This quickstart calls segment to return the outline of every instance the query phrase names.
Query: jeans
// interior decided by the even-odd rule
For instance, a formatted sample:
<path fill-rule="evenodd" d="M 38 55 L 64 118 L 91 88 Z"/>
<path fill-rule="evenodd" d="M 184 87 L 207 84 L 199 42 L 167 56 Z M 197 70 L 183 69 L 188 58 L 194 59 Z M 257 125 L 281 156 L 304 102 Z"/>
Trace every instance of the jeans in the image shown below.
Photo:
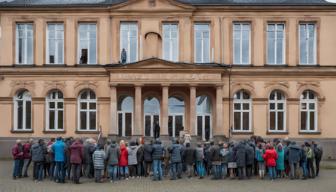
<path fill-rule="evenodd" d="M 313 158 L 309 158 L 311 159 L 308 159 L 307 163 L 308 175 L 310 178 L 314 178 L 315 176 L 314 160 Z"/>
<path fill-rule="evenodd" d="M 40 181 L 42 181 L 43 177 L 44 163 L 45 162 L 34 162 L 34 179 Z"/>
<path fill-rule="evenodd" d="M 31 162 L 31 159 L 24 159 L 23 172 L 23 176 L 27 177 L 28 175 L 28 169 Z"/>
<path fill-rule="evenodd" d="M 50 164 L 48 172 L 49 178 L 52 180 L 54 178 L 55 172 L 55 162 L 50 162 Z"/>
<path fill-rule="evenodd" d="M 268 171 L 270 179 L 273 179 L 271 180 L 276 179 L 276 174 L 275 167 L 268 167 Z"/>
<path fill-rule="evenodd" d="M 250 165 L 246 165 L 246 174 L 247 178 L 249 178 L 253 175 L 252 174 L 253 165 L 252 164 Z"/>
<path fill-rule="evenodd" d="M 239 167 L 237 168 L 238 174 L 239 179 L 245 179 L 246 175 L 246 167 Z"/>
<path fill-rule="evenodd" d="M 80 178 L 81 172 L 81 164 L 72 164 L 72 168 L 71 166 L 72 172 L 72 178 L 75 183 L 78 183 Z"/>
<path fill-rule="evenodd" d="M 297 173 L 298 163 L 297 162 L 294 162 L 290 163 L 290 173 L 291 171 L 290 175 L 292 179 L 297 178 Z"/>
<path fill-rule="evenodd" d="M 144 174 L 144 167 L 142 162 L 139 162 L 137 165 L 137 176 L 143 176 Z"/>
<path fill-rule="evenodd" d="M 303 161 L 302 163 L 301 161 L 301 165 L 303 173 L 303 177 L 305 178 L 309 177 L 308 176 L 307 161 Z"/>
<path fill-rule="evenodd" d="M 19 173 L 20 169 L 20 161 L 22 160 L 18 159 L 15 159 L 14 161 L 13 174 L 13 178 L 17 177 L 20 175 L 20 171 Z"/>
<path fill-rule="evenodd" d="M 220 179 L 221 177 L 221 165 L 212 165 L 212 169 L 213 179 Z"/>
<path fill-rule="evenodd" d="M 65 173 L 64 166 L 64 162 L 55 162 L 55 173 L 54 177 L 57 181 L 58 179 L 58 182 L 64 183 L 65 181 Z"/>
<path fill-rule="evenodd" d="M 204 165 L 202 161 L 197 161 L 196 164 L 197 173 L 199 177 L 204 177 L 205 175 L 205 169 Z"/>
<path fill-rule="evenodd" d="M 316 174 L 317 177 L 319 175 L 320 163 L 321 159 L 315 158 Z"/>
<path fill-rule="evenodd" d="M 160 160 L 153 160 L 153 168 L 154 180 L 162 180 L 163 175 L 162 170 L 162 161 Z"/>
<path fill-rule="evenodd" d="M 119 165 L 109 165 L 108 169 L 109 175 L 111 180 L 115 181 L 117 180 L 118 166 Z"/>
<path fill-rule="evenodd" d="M 187 164 L 187 173 L 188 177 L 192 177 L 194 171 L 193 166 L 192 164 Z"/>
<path fill-rule="evenodd" d="M 180 178 L 182 173 L 182 164 L 179 162 L 175 163 L 171 163 L 171 177 L 172 179 L 176 179 L 176 177 Z"/>
<path fill-rule="evenodd" d="M 120 168 L 120 175 L 123 177 L 128 177 L 129 171 L 128 170 L 128 166 L 122 166 L 118 167 Z"/>
<path fill-rule="evenodd" d="M 19 162 L 19 177 L 23 176 L 22 175 L 22 172 L 24 164 L 24 159 L 20 159 Z"/>
<path fill-rule="evenodd" d="M 144 162 L 144 164 L 145 176 L 149 176 L 149 175 L 152 170 L 152 162 Z"/>
<path fill-rule="evenodd" d="M 221 166 L 221 175 L 224 179 L 227 175 L 227 171 L 228 165 L 226 163 L 222 163 Z"/>

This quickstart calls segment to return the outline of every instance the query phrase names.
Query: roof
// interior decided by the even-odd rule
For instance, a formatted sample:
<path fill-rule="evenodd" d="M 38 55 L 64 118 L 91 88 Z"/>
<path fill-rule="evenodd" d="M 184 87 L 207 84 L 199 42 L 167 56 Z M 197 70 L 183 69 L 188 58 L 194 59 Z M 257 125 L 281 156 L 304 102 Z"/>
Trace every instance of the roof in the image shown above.
<path fill-rule="evenodd" d="M 0 0 L 0 7 L 10 8 L 11 7 L 100 7 L 116 5 L 122 3 L 126 2 L 128 0 Z M 325 0 L 175 0 L 181 3 L 198 6 L 202 5 L 234 5 L 232 6 L 239 5 L 247 5 L 251 6 L 256 5 L 266 5 L 279 6 L 283 5 L 287 6 L 296 5 L 312 5 L 319 6 L 332 5 L 336 5 L 335 3 L 332 3 Z"/>

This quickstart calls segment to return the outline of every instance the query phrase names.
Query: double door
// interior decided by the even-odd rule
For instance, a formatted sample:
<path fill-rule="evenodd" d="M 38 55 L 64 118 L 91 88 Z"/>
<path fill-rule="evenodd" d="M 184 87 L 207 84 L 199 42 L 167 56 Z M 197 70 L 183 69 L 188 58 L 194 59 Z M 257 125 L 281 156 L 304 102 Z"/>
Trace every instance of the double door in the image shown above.
<path fill-rule="evenodd" d="M 133 116 L 132 112 L 118 112 L 118 135 L 123 137 L 128 136 L 132 136 L 132 130 L 133 120 Z"/>
<path fill-rule="evenodd" d="M 179 137 L 180 135 L 180 131 L 183 131 L 184 129 L 184 115 L 182 114 L 170 114 L 168 118 L 168 130 L 169 136 L 174 137 Z"/>
<path fill-rule="evenodd" d="M 211 115 L 209 114 L 204 114 L 200 115 L 197 115 L 197 135 L 202 138 L 202 140 L 206 141 L 212 138 L 211 120 Z"/>
<path fill-rule="evenodd" d="M 144 119 L 145 136 L 150 137 L 154 137 L 154 129 L 157 123 L 158 125 L 160 121 L 160 118 L 158 114 L 145 114 Z"/>

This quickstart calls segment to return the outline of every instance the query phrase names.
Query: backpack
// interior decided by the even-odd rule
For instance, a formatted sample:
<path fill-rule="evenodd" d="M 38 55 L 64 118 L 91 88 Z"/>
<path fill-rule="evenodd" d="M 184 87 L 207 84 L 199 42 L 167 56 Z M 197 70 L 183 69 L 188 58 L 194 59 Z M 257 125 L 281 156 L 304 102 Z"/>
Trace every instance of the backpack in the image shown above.
<path fill-rule="evenodd" d="M 306 157 L 307 155 L 307 159 L 311 159 L 314 158 L 314 154 L 313 150 L 309 147 L 308 148 L 307 153 Z"/>
<path fill-rule="evenodd" d="M 314 150 L 314 154 L 316 158 L 321 158 L 323 153 L 323 152 L 322 148 L 318 147 L 315 147 Z"/>

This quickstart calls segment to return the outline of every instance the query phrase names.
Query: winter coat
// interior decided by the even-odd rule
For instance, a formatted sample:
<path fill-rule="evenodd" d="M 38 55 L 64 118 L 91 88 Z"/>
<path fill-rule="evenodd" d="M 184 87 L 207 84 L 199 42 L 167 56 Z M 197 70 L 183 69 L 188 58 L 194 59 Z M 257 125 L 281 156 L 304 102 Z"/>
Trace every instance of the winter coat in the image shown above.
<path fill-rule="evenodd" d="M 25 143 L 23 146 L 23 158 L 26 159 L 31 159 L 31 155 L 30 152 L 31 148 L 31 144 L 29 143 Z"/>
<path fill-rule="evenodd" d="M 127 149 L 125 145 L 121 145 L 120 148 L 120 155 L 119 162 L 119 166 L 124 166 L 122 167 L 127 166 L 128 166 L 128 153 Z"/>
<path fill-rule="evenodd" d="M 263 156 L 264 159 L 266 163 L 267 168 L 268 167 L 275 167 L 276 165 L 276 161 L 278 157 L 278 156 L 275 150 L 273 149 L 267 149 L 264 155 Z"/>
<path fill-rule="evenodd" d="M 82 164 L 83 162 L 83 156 L 84 158 L 83 150 L 83 146 L 81 142 L 77 141 L 75 141 L 70 147 L 70 163 L 75 164 Z"/>
<path fill-rule="evenodd" d="M 142 145 L 138 146 L 138 149 L 136 154 L 137 162 L 138 164 L 143 162 L 144 160 L 144 147 L 145 146 Z"/>
<path fill-rule="evenodd" d="M 47 150 L 45 146 L 41 144 L 37 143 L 36 143 L 32 145 L 31 149 L 31 153 L 32 161 L 35 162 L 44 162 L 45 160 L 45 155 L 47 152 Z"/>
<path fill-rule="evenodd" d="M 187 164 L 187 165 L 191 165 L 194 164 L 195 157 L 195 153 L 196 153 L 195 149 L 190 147 L 187 147 L 187 149 L 186 147 L 184 151 L 183 149 L 183 155 L 182 153 L 183 158 L 183 162 Z"/>
<path fill-rule="evenodd" d="M 223 163 L 226 164 L 229 162 L 229 154 L 230 152 L 228 148 L 224 148 L 224 147 L 220 149 L 221 161 L 222 165 Z"/>
<path fill-rule="evenodd" d="M 211 157 L 210 150 L 210 146 L 206 146 L 204 149 L 204 160 L 209 163 L 211 163 Z"/>
<path fill-rule="evenodd" d="M 246 165 L 253 165 L 254 163 L 254 148 L 252 146 L 248 145 L 246 145 Z"/>
<path fill-rule="evenodd" d="M 104 150 L 97 150 L 93 153 L 92 158 L 95 170 L 96 169 L 103 170 L 104 168 L 105 152 Z"/>
<path fill-rule="evenodd" d="M 228 162 L 236 162 L 235 150 L 234 152 L 233 148 L 230 147 L 229 150 L 229 152 L 227 156 L 228 156 Z"/>
<path fill-rule="evenodd" d="M 144 147 L 144 161 L 147 162 L 152 162 L 152 151 L 153 149 L 151 144 L 145 144 Z"/>
<path fill-rule="evenodd" d="M 317 145 L 318 144 L 314 144 L 313 147 L 314 155 L 316 160 L 320 161 L 322 159 L 323 153 L 323 148 L 322 147 Z"/>
<path fill-rule="evenodd" d="M 65 153 L 66 147 L 65 143 L 61 140 L 57 140 L 52 146 L 52 149 L 54 153 L 55 162 L 65 162 Z"/>
<path fill-rule="evenodd" d="M 120 152 L 120 148 L 115 144 L 111 144 L 107 151 L 106 157 L 108 165 L 117 165 L 119 164 Z"/>
<path fill-rule="evenodd" d="M 138 161 L 137 163 L 137 153 L 138 147 L 136 146 L 131 146 L 127 148 L 128 152 L 128 165 L 137 165 Z"/>
<path fill-rule="evenodd" d="M 280 150 L 277 150 L 278 158 L 276 162 L 276 169 L 281 171 L 285 170 L 285 166 L 284 159 L 285 161 L 284 157 L 285 159 L 284 154 L 285 154 L 284 150 L 278 151 Z"/>
<path fill-rule="evenodd" d="M 92 162 L 92 154 L 94 153 L 95 149 L 95 145 L 90 143 L 86 143 L 84 146 L 84 163 L 87 164 L 91 164 Z"/>
<path fill-rule="evenodd" d="M 23 146 L 20 144 L 15 144 L 13 148 L 12 149 L 12 155 L 14 160 L 21 159 L 25 158 L 24 157 L 23 154 L 24 156 L 23 150 Z"/>
<path fill-rule="evenodd" d="M 299 163 L 301 158 L 301 148 L 297 145 L 291 145 L 293 144 L 289 145 L 288 150 L 288 159 L 289 163 Z"/>
<path fill-rule="evenodd" d="M 220 153 L 220 149 L 219 146 L 215 145 L 214 145 L 210 147 L 210 154 L 211 162 L 214 163 L 220 163 L 221 159 Z"/>
<path fill-rule="evenodd" d="M 197 147 L 196 149 L 195 156 L 195 160 L 198 161 L 203 161 L 204 159 L 204 149 L 201 147 Z"/>
<path fill-rule="evenodd" d="M 246 148 L 245 144 L 241 143 L 240 143 L 234 148 L 236 155 L 237 168 L 238 167 L 245 167 L 246 165 Z"/>
<path fill-rule="evenodd" d="M 306 163 L 307 161 L 307 149 L 308 148 L 305 147 L 301 148 L 301 156 L 300 163 L 303 164 L 301 163 Z"/>
<path fill-rule="evenodd" d="M 171 144 L 173 145 L 168 148 L 168 152 L 170 153 L 170 157 L 171 163 L 180 163 L 182 160 L 182 156 L 181 158 L 182 153 L 182 149 L 181 145 L 177 144 Z"/>
<path fill-rule="evenodd" d="M 259 162 L 264 162 L 263 156 L 264 152 L 264 149 L 261 149 L 257 148 L 255 152 L 255 159 Z"/>
<path fill-rule="evenodd" d="M 161 146 L 161 142 L 158 142 L 154 144 L 153 143 L 152 159 L 155 160 L 161 160 L 163 158 L 164 154 L 164 149 L 162 145 Z"/>

